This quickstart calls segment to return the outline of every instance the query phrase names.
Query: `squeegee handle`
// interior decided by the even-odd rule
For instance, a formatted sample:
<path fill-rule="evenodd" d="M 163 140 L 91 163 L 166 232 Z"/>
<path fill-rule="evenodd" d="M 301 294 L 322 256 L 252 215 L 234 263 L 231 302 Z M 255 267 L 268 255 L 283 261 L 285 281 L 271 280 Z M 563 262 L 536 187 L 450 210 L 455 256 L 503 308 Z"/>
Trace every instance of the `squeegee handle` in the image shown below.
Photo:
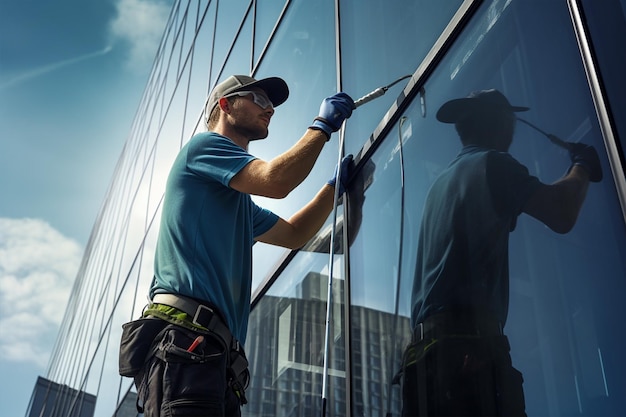
<path fill-rule="evenodd" d="M 558 146 L 567 150 L 571 149 L 570 148 L 570 143 L 567 142 L 552 134 L 546 134 L 547 138 L 554 144 Z"/>
<path fill-rule="evenodd" d="M 569 150 L 571 145 L 567 142 L 561 139 L 554 134 L 548 133 L 539 128 L 535 125 L 524 119 L 517 117 L 517 120 L 529 126 L 537 131 L 543 135 L 547 138 L 554 144 L 565 149 Z"/>
<path fill-rule="evenodd" d="M 386 90 L 384 87 L 380 87 L 375 90 L 369 93 L 355 101 L 355 106 L 358 107 L 368 102 L 385 94 Z"/>

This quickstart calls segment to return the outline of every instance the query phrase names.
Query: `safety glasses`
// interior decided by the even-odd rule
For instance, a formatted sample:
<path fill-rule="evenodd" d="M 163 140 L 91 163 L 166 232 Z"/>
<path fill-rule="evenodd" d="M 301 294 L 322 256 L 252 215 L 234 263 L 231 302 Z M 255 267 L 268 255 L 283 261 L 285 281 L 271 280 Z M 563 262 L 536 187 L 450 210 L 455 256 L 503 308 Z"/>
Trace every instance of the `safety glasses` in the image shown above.
<path fill-rule="evenodd" d="M 273 104 L 267 96 L 261 93 L 254 91 L 239 91 L 237 92 L 231 93 L 224 96 L 225 98 L 236 96 L 240 96 L 244 97 L 248 95 L 252 95 L 254 103 L 261 107 L 263 110 L 269 107 L 273 108 Z"/>

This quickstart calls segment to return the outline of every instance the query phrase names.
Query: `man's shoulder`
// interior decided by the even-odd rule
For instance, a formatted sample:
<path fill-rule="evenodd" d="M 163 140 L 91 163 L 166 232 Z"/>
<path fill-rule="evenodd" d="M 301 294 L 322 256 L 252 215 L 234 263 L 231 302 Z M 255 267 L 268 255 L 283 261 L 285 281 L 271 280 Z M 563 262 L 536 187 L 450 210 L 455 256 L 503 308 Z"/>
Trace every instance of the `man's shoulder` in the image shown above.
<path fill-rule="evenodd" d="M 224 141 L 231 142 L 229 139 L 215 132 L 209 131 L 202 131 L 204 132 L 199 132 L 193 135 L 190 141 L 190 142 L 197 141 L 214 141 L 219 142 Z"/>
<path fill-rule="evenodd" d="M 243 149 L 236 144 L 230 139 L 218 133 L 210 131 L 203 131 L 195 134 L 190 140 L 188 145 L 193 148 L 200 150 L 209 148 L 218 149 L 223 149 L 231 151 L 243 151 Z"/>

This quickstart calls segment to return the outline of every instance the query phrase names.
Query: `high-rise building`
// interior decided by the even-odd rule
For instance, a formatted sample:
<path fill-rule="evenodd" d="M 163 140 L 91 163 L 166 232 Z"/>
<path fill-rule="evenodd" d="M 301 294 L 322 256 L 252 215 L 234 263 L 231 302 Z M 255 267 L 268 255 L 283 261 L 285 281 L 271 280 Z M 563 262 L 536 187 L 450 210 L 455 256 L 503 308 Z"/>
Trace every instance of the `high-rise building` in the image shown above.
<path fill-rule="evenodd" d="M 346 153 L 355 154 L 355 165 L 344 201 L 317 236 L 302 250 L 290 251 L 261 244 L 254 246 L 253 302 L 246 348 L 253 376 L 243 416 L 291 416 L 320 415 L 324 396 L 327 416 L 360 416 L 399 415 L 400 388 L 392 383 L 410 336 L 410 295 L 415 271 L 417 242 L 425 196 L 434 179 L 461 148 L 454 127 L 436 121 L 435 114 L 441 104 L 475 90 L 498 88 L 512 103 L 530 107 L 523 117 L 540 129 L 568 141 L 592 144 L 599 153 L 605 179 L 592 184 L 575 228 L 567 234 L 557 234 L 529 216 L 522 215 L 510 237 L 510 301 L 506 327 L 514 364 L 523 374 L 528 416 L 626 415 L 626 341 L 620 320 L 626 316 L 626 154 L 626 85 L 623 74 L 626 63 L 626 0 L 179 0 L 173 6 L 142 100 L 87 246 L 45 378 L 38 388 L 67 387 L 59 398 L 76 403 L 89 399 L 95 416 L 133 415 L 134 388 L 130 379 L 118 376 L 118 349 L 122 323 L 139 317 L 146 301 L 167 173 L 179 149 L 197 132 L 205 130 L 203 109 L 210 89 L 231 74 L 283 77 L 290 87 L 290 99 L 274 113 L 268 139 L 251 143 L 250 152 L 267 160 L 289 148 L 309 126 L 323 98 L 342 90 L 356 99 L 382 86 L 386 94 L 357 108 L 342 130 L 329 141 L 309 177 L 284 200 L 254 199 L 285 218 L 310 199 L 332 174 L 339 158 L 340 139 Z M 570 166 L 569 154 L 532 127 L 518 123 L 510 153 L 546 184 L 557 180 Z M 26 415 L 42 415 L 33 402 Z M 327 369 L 326 393 L 322 392 L 325 361 Z M 326 308 L 328 292 L 332 295 L 330 309 Z"/>

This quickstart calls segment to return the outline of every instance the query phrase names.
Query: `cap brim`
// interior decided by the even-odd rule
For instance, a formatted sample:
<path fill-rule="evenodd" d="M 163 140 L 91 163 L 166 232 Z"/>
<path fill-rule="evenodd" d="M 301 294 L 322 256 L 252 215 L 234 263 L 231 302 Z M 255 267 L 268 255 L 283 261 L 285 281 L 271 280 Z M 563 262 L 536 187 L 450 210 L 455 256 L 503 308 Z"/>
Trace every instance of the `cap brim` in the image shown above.
<path fill-rule="evenodd" d="M 253 87 L 257 87 L 265 91 L 273 106 L 276 107 L 284 103 L 287 99 L 289 95 L 289 91 L 287 83 L 282 79 L 278 77 L 270 77 L 268 78 L 262 79 L 246 85 L 234 91 L 244 90 Z"/>
<path fill-rule="evenodd" d="M 460 115 L 466 112 L 470 105 L 471 99 L 465 98 L 461 98 L 459 99 L 454 99 L 447 102 L 442 105 L 437 112 L 436 115 L 437 120 L 444 123 L 455 123 L 458 119 Z"/>
<path fill-rule="evenodd" d="M 476 107 L 476 100 L 473 98 L 460 98 L 451 100 L 443 104 L 437 112 L 436 117 L 438 121 L 445 123 L 455 123 L 465 114 L 472 109 Z M 521 112 L 529 110 L 529 107 L 517 106 L 509 106 L 509 109 L 513 112 Z"/>

